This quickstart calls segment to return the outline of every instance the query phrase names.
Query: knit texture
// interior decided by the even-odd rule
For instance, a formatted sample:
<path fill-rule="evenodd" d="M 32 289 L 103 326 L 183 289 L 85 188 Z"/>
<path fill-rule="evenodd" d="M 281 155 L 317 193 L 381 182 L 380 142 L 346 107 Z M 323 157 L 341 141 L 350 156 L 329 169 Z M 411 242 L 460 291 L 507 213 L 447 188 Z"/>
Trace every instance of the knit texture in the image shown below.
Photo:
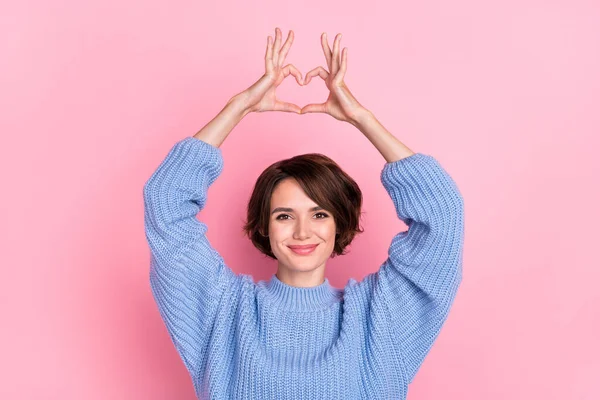
<path fill-rule="evenodd" d="M 234 273 L 206 238 L 207 225 L 195 218 L 206 205 L 208 189 L 223 170 L 222 150 L 194 137 L 187 137 L 175 144 L 143 187 L 145 231 L 150 250 L 150 284 L 154 298 L 172 341 L 191 376 L 198 399 L 405 399 L 412 381 L 447 318 L 462 278 L 462 255 L 464 231 L 463 199 L 454 181 L 433 157 L 420 153 L 384 165 L 380 178 L 394 204 L 398 218 L 409 227 L 392 238 L 387 257 L 376 272 L 370 273 L 359 282 L 350 278 L 343 289 L 333 287 L 327 278 L 317 287 L 303 288 L 286 285 L 273 274 L 269 280 L 255 283 L 251 275 Z"/>

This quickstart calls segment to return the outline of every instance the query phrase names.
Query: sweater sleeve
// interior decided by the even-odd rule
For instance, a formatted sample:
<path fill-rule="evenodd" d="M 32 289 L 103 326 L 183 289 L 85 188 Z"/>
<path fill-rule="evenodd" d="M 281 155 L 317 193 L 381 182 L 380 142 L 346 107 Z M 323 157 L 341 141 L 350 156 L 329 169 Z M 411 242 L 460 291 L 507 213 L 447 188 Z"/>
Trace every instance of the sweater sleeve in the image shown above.
<path fill-rule="evenodd" d="M 464 227 L 463 199 L 455 183 L 434 157 L 420 153 L 416 153 L 408 157 L 385 165 L 381 173 L 381 181 L 393 201 L 397 216 L 410 228 L 395 235 L 388 250 L 388 257 L 379 270 L 384 301 L 388 306 L 392 327 L 408 378 L 411 382 L 439 334 L 443 324 L 447 318 L 462 278 L 462 258 Z"/>
<path fill-rule="evenodd" d="M 220 300 L 225 290 L 238 276 L 226 266 L 222 257 L 211 245 L 206 236 L 207 226 L 196 219 L 197 213 L 204 208 L 207 198 L 207 190 L 220 174 L 224 165 L 220 149 L 193 137 L 187 137 L 174 145 L 166 157 L 145 184 L 143 189 L 145 232 L 151 255 L 149 276 L 152 293 L 172 341 L 190 374 L 194 377 L 199 372 L 201 356 L 207 344 Z"/>

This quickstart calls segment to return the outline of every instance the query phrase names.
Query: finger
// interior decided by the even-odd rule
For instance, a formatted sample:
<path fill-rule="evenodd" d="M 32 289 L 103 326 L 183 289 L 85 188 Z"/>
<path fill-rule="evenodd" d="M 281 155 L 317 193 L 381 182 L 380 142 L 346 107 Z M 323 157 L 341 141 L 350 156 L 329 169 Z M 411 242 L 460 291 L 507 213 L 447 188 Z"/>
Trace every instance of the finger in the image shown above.
<path fill-rule="evenodd" d="M 331 71 L 331 52 L 330 48 L 328 44 L 327 37 L 326 33 L 323 33 L 321 37 L 321 42 L 323 50 L 327 63 L 329 71 Z"/>
<path fill-rule="evenodd" d="M 276 32 L 274 46 L 273 57 L 272 55 L 273 60 L 273 64 L 274 66 L 278 65 L 280 47 L 281 37 L 281 32 L 279 28 L 276 28 Z"/>
<path fill-rule="evenodd" d="M 342 52 L 342 58 L 341 65 L 337 74 L 334 78 L 333 83 L 338 84 L 342 81 L 343 81 L 346 71 L 347 67 L 347 53 L 348 49 L 344 48 Z"/>
<path fill-rule="evenodd" d="M 281 50 L 279 54 L 278 63 L 279 66 L 281 66 L 285 60 L 291 46 L 293 42 L 294 36 L 293 31 L 290 30 L 288 37 Z"/>
<path fill-rule="evenodd" d="M 321 66 L 319 66 L 310 71 L 305 75 L 304 84 L 305 86 L 309 83 L 313 76 L 319 76 L 325 81 L 329 78 L 329 73 Z"/>
<path fill-rule="evenodd" d="M 301 112 L 301 108 L 297 105 L 292 103 L 284 102 L 277 100 L 274 106 L 274 111 L 278 111 L 289 112 L 300 114 Z"/>
<path fill-rule="evenodd" d="M 332 57 L 332 64 L 331 68 L 330 73 L 335 74 L 337 74 L 339 67 L 339 51 L 340 43 L 342 35 L 338 34 L 336 37 L 334 41 Z"/>
<path fill-rule="evenodd" d="M 291 74 L 295 77 L 298 83 L 298 84 L 303 85 L 304 83 L 302 76 L 300 72 L 296 67 L 291 64 L 287 64 L 282 70 L 284 75 L 284 77 L 286 77 Z"/>
<path fill-rule="evenodd" d="M 267 48 L 265 56 L 265 69 L 267 72 L 271 72 L 273 67 L 272 63 L 273 43 L 271 36 L 268 36 L 267 43 Z"/>
<path fill-rule="evenodd" d="M 326 103 L 323 103 L 319 104 L 309 104 L 305 106 L 301 109 L 301 114 L 312 113 L 326 113 Z"/>

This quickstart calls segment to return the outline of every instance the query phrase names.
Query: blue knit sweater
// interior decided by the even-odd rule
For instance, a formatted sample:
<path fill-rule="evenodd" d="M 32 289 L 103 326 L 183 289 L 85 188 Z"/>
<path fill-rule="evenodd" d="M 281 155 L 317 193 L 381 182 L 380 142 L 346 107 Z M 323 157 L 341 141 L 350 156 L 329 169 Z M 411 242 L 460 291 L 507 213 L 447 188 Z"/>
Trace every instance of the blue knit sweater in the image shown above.
<path fill-rule="evenodd" d="M 305 288 L 286 285 L 273 274 L 269 280 L 255 283 L 251 275 L 233 273 L 206 237 L 207 226 L 195 217 L 206 205 L 208 188 L 221 173 L 223 165 L 222 150 L 193 137 L 187 137 L 175 144 L 144 186 L 145 230 L 151 256 L 150 283 L 153 295 L 173 343 L 190 374 L 198 399 L 405 399 L 411 382 L 445 322 L 461 281 L 464 228 L 463 199 L 454 181 L 433 157 L 419 153 L 383 166 L 380 179 L 395 205 L 398 217 L 410 228 L 392 237 L 387 258 L 376 272 L 370 273 L 359 282 L 350 278 L 343 289 L 331 286 L 328 279 L 317 287 Z"/>

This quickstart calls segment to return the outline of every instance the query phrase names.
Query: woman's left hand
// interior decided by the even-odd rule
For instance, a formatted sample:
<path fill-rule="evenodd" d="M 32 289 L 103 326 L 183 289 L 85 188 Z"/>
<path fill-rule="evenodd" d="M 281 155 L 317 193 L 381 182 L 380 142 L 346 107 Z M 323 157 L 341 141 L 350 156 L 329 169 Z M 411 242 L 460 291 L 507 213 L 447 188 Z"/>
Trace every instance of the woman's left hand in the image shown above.
<path fill-rule="evenodd" d="M 302 108 L 301 114 L 312 113 L 326 113 L 341 121 L 348 122 L 354 124 L 358 119 L 362 115 L 367 111 L 356 99 L 343 81 L 347 66 L 347 48 L 343 49 L 340 62 L 339 48 L 342 35 L 338 34 L 334 40 L 333 53 L 330 49 L 327 41 L 326 32 L 321 35 L 321 42 L 329 70 L 329 72 L 320 66 L 312 70 L 305 75 L 304 85 L 308 84 L 313 76 L 319 76 L 324 80 L 326 85 L 330 92 L 326 102 L 319 104 L 308 104 Z"/>

